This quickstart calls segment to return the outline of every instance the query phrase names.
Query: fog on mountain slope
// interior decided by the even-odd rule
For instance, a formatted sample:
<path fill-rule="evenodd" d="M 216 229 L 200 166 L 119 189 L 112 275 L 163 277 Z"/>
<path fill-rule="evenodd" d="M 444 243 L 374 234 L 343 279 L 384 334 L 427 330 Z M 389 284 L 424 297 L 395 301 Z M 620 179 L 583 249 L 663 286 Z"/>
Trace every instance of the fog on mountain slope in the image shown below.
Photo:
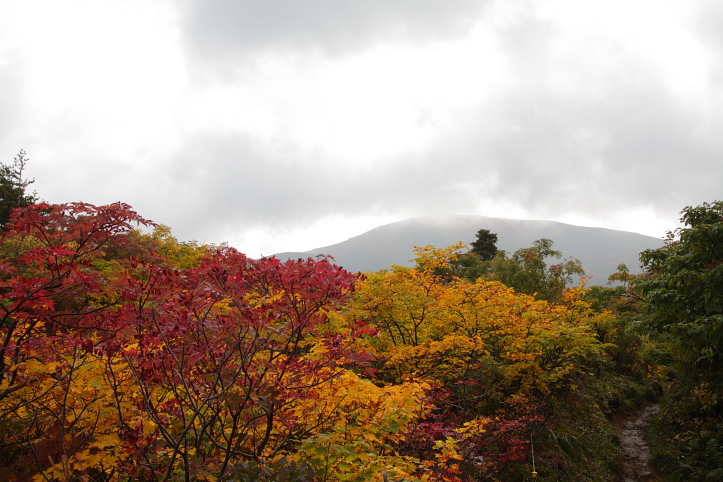
<path fill-rule="evenodd" d="M 551 221 L 521 220 L 470 215 L 414 217 L 413 218 L 382 226 L 340 243 L 303 252 L 288 252 L 276 254 L 279 259 L 291 259 L 322 255 L 331 255 L 337 264 L 350 271 L 375 271 L 387 268 L 393 264 L 412 266 L 413 246 L 433 245 L 439 247 L 445 247 L 460 242 L 471 243 L 479 229 L 488 229 L 499 236 L 498 248 L 511 253 L 518 249 L 529 247 L 536 239 L 547 238 L 554 242 L 554 248 L 562 252 L 564 258 L 571 257 L 579 259 L 583 264 L 587 276 L 591 276 L 590 285 L 605 285 L 609 275 L 615 272 L 618 264 L 625 263 L 633 274 L 641 271 L 638 256 L 641 251 L 661 247 L 664 240 L 635 233 L 602 228 L 582 227 Z"/>

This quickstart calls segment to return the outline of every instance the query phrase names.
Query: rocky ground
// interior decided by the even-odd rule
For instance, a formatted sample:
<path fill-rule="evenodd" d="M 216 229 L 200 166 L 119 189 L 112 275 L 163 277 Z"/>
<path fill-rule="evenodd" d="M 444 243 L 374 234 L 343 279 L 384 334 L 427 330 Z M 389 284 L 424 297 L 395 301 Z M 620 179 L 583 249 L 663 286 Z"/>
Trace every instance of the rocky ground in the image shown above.
<path fill-rule="evenodd" d="M 652 482 L 658 480 L 654 472 L 649 463 L 650 455 L 650 449 L 648 444 L 644 437 L 646 428 L 649 426 L 649 421 L 658 411 L 659 407 L 656 403 L 647 406 L 638 413 L 624 420 L 620 423 L 618 431 L 621 447 L 624 457 L 624 482 Z"/>

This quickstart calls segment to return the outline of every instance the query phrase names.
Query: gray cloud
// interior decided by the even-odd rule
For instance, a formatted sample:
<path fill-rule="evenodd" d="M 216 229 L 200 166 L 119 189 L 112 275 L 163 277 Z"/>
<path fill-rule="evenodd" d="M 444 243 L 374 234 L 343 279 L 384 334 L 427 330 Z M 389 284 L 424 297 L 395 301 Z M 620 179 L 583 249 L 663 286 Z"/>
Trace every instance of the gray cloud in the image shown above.
<path fill-rule="evenodd" d="M 459 119 L 459 130 L 417 155 L 409 154 L 377 163 L 373 169 L 357 169 L 340 159 L 329 159 L 317 152 L 307 153 L 288 142 L 277 142 L 273 152 L 248 136 L 207 136 L 192 138 L 163 170 L 174 174 L 166 179 L 165 193 L 174 190 L 185 193 L 171 225 L 181 228 L 192 221 L 195 229 L 212 230 L 216 226 L 282 225 L 291 227 L 302 226 L 329 215 L 357 216 L 375 212 L 397 213 L 401 216 L 466 212 L 486 199 L 521 205 L 536 217 L 553 218 L 569 213 L 583 213 L 601 218 L 620 210 L 647 207 L 666 214 L 678 212 L 683 206 L 720 198 L 719 180 L 723 178 L 723 165 L 720 161 L 723 141 L 711 126 L 720 125 L 723 117 L 715 108 L 704 111 L 680 101 L 651 73 L 638 75 L 633 82 L 620 82 L 614 76 L 582 94 L 567 94 L 534 82 L 510 91 L 490 104 L 482 105 L 468 117 Z"/>
<path fill-rule="evenodd" d="M 720 54 L 723 54 L 723 4 L 716 2 L 710 2 L 703 5 L 697 18 L 698 26 L 698 32 L 701 38 L 709 42 L 712 47 Z"/>
<path fill-rule="evenodd" d="M 182 17 L 182 28 L 185 44 L 194 59 L 206 63 L 244 61 L 250 54 L 269 53 L 280 55 L 296 52 L 308 53 L 319 52 L 333 56 L 362 50 L 381 42 L 395 40 L 420 42 L 425 40 L 466 34 L 487 2 L 476 0 L 450 0 L 443 2 L 432 0 L 398 0 L 391 2 L 384 0 L 336 0 L 332 2 L 321 0 L 296 1 L 290 0 L 265 0 L 261 2 L 250 0 L 189 0 L 185 5 Z"/>
<path fill-rule="evenodd" d="M 434 142 L 423 151 L 367 161 L 364 166 L 355 166 L 341 155 L 333 158 L 321 147 L 303 148 L 281 134 L 290 128 L 283 112 L 274 114 L 278 128 L 267 134 L 279 137 L 270 144 L 248 133 L 224 134 L 184 132 L 185 140 L 169 158 L 148 158 L 147 163 L 128 161 L 84 142 L 86 119 L 65 116 L 52 132 L 37 134 L 38 148 L 57 156 L 45 174 L 37 174 L 39 195 L 44 196 L 41 181 L 53 186 L 52 202 L 80 199 L 97 203 L 122 200 L 131 204 L 143 215 L 171 226 L 179 238 L 219 242 L 232 231 L 240 233 L 255 227 L 302 228 L 328 216 L 352 217 L 386 213 L 400 218 L 426 214 L 485 213 L 477 209 L 489 201 L 519 206 L 536 218 L 556 218 L 575 213 L 600 219 L 631 209 L 647 207 L 674 218 L 681 207 L 720 198 L 723 140 L 718 132 L 723 120 L 723 98 L 711 94 L 703 106 L 696 92 L 683 99 L 652 64 L 606 38 L 593 46 L 575 46 L 560 59 L 557 25 L 539 19 L 530 8 L 490 28 L 502 61 L 489 64 L 502 67 L 507 85 L 493 85 L 494 95 L 485 92 L 478 103 L 437 111 L 432 103 L 421 102 L 420 122 L 427 122 Z M 203 75 L 216 76 L 219 64 L 246 69 L 245 59 L 261 54 L 308 56 L 319 52 L 330 57 L 354 54 L 382 42 L 417 42 L 465 34 L 479 16 L 483 3 L 460 0 L 442 3 L 425 0 L 352 2 L 212 1 L 188 0 L 181 18 L 185 46 Z M 23 112 L 22 75 L 5 67 L 0 73 L 0 103 L 11 108 L 0 110 L 0 128 L 14 129 L 12 109 Z M 720 29 L 700 32 L 713 52 L 722 52 Z M 365 118 L 359 129 L 369 133 L 368 143 L 375 143 L 373 120 Z M 31 146 L 12 146 L 13 152 L 25 147 L 33 159 L 44 157 Z M 430 87 L 430 96 L 456 86 Z M 445 115 L 456 120 L 452 130 L 445 126 Z M 707 21 L 716 26 L 723 17 L 712 15 Z M 218 126 L 223 133 L 235 130 L 231 125 Z M 60 195 L 72 191 L 69 200 Z"/>
<path fill-rule="evenodd" d="M 603 88 L 604 95 L 585 98 L 531 88 L 527 91 L 515 90 L 460 121 L 457 133 L 432 145 L 426 152 L 387 159 L 367 169 L 354 168 L 342 159 L 330 159 L 320 152 L 306 152 L 288 141 L 275 142 L 273 149 L 247 135 L 207 135 L 191 137 L 174 156 L 144 176 L 155 181 L 152 188 L 140 189 L 133 203 L 143 215 L 172 226 L 181 239 L 199 238 L 216 242 L 230 230 L 243 231 L 256 226 L 303 227 L 329 215 L 357 216 L 385 213 L 402 217 L 439 213 L 467 213 L 487 199 L 519 205 L 538 218 L 553 218 L 574 212 L 602 218 L 627 209 L 649 207 L 667 216 L 683 207 L 719 198 L 719 179 L 723 179 L 722 140 L 708 126 L 720 124 L 721 118 L 706 118 L 653 81 L 633 87 L 613 84 Z"/>
<path fill-rule="evenodd" d="M 13 56 L 9 56 L 9 60 L 4 66 L 0 65 L 0 105 L 3 107 L 0 110 L 0 132 L 2 132 L 2 138 L 7 139 L 13 138 L 16 130 L 21 126 L 24 120 L 23 100 L 25 95 L 24 81 L 25 73 L 24 63 Z M 0 146 L 15 154 L 20 150 L 28 147 L 20 145 L 8 145 L 0 139 Z M 0 162 L 5 163 L 11 162 L 12 159 L 0 159 Z"/>
<path fill-rule="evenodd" d="M 716 2 L 710 2 L 703 7 L 698 18 L 698 23 L 699 27 L 697 31 L 700 37 L 712 52 L 710 63 L 710 82 L 719 88 L 723 88 L 723 4 Z"/>

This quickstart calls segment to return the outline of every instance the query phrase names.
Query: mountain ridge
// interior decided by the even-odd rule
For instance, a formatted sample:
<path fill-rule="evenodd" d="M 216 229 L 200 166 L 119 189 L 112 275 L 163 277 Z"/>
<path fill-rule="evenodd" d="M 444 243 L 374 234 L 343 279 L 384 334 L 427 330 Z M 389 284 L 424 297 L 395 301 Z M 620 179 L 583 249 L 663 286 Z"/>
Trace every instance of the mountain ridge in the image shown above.
<path fill-rule="evenodd" d="M 439 247 L 446 247 L 461 241 L 469 244 L 476 239 L 478 229 L 488 229 L 498 235 L 498 248 L 511 253 L 518 249 L 528 247 L 537 239 L 548 238 L 554 242 L 554 248 L 563 253 L 563 258 L 572 257 L 581 260 L 587 276 L 592 276 L 591 284 L 603 285 L 607 283 L 607 277 L 616 271 L 618 265 L 624 262 L 633 273 L 641 271 L 638 256 L 641 251 L 661 247 L 664 240 L 632 232 L 596 227 L 586 227 L 547 220 L 525 220 L 474 215 L 450 215 L 446 216 L 426 216 L 411 218 L 379 226 L 342 242 L 302 252 L 284 252 L 273 255 L 280 259 L 284 259 L 324 255 L 331 255 L 337 264 L 352 272 L 376 271 L 387 268 L 394 264 L 410 266 L 414 246 L 433 245 Z"/>

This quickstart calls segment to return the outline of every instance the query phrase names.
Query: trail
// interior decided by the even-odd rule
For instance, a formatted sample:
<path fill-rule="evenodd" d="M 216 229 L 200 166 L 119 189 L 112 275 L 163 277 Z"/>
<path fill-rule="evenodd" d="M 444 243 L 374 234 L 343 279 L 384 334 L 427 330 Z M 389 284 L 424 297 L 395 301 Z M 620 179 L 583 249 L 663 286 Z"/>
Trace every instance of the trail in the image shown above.
<path fill-rule="evenodd" d="M 649 419 L 658 412 L 659 408 L 658 404 L 653 404 L 646 407 L 639 413 L 624 421 L 619 430 L 619 436 L 621 448 L 624 458 L 624 475 L 623 482 L 652 482 L 656 480 L 655 474 L 649 464 L 650 453 L 650 449 L 648 444 L 644 438 L 645 431 L 649 424 Z"/>

